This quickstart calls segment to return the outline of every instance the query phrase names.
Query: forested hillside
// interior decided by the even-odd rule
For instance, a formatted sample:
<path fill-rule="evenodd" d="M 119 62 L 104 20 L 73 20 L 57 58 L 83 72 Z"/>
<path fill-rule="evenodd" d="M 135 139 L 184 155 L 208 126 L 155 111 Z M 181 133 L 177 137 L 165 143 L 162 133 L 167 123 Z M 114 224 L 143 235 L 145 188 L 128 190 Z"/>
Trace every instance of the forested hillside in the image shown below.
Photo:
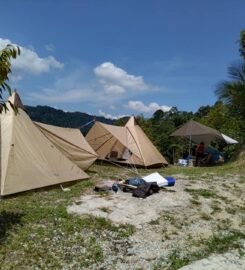
<path fill-rule="evenodd" d="M 114 124 L 115 120 L 107 119 L 103 117 L 90 115 L 86 113 L 80 112 L 64 112 L 64 111 L 47 106 L 35 106 L 37 107 L 29 106 L 25 106 L 26 111 L 32 120 L 35 121 L 44 123 L 58 126 L 63 127 L 80 128 L 83 133 L 86 133 L 93 123 L 89 124 L 87 124 L 95 119 L 98 121 L 109 124 Z"/>

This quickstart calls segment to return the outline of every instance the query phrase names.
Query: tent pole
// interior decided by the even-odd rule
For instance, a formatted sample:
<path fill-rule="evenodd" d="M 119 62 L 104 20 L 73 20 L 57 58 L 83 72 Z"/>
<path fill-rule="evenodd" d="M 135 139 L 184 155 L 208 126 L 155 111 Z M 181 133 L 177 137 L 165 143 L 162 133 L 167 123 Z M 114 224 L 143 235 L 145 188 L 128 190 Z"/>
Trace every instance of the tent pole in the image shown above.
<path fill-rule="evenodd" d="M 189 139 L 189 150 L 188 163 L 188 167 L 190 165 L 190 161 L 191 151 L 191 145 L 192 133 L 192 121 L 190 126 L 191 126 L 190 128 L 191 132 L 188 134 L 190 134 Z"/>

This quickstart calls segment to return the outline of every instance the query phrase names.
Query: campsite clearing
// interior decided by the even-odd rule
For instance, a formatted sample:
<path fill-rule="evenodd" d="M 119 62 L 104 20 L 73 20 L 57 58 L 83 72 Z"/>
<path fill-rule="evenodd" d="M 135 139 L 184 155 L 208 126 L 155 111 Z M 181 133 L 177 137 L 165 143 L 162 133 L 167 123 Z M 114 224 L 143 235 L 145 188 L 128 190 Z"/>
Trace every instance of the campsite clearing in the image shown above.
<path fill-rule="evenodd" d="M 162 175 L 176 177 L 176 186 L 164 190 L 145 199 L 133 198 L 130 193 L 95 193 L 92 188 L 102 181 L 129 177 L 130 173 L 124 168 L 119 168 L 109 165 L 94 164 L 87 173 L 92 177 L 86 181 L 77 181 L 69 186 L 70 191 L 64 192 L 58 186 L 35 191 L 31 191 L 7 198 L 0 201 L 0 259 L 1 269 L 123 269 L 178 269 L 194 261 L 206 258 L 201 264 L 216 262 L 220 258 L 233 269 L 240 269 L 244 268 L 245 237 L 244 233 L 245 229 L 244 187 L 245 181 L 244 167 L 239 162 L 220 167 L 208 168 L 182 168 L 174 167 L 158 170 Z M 155 171 L 140 169 L 140 174 L 145 175 Z"/>

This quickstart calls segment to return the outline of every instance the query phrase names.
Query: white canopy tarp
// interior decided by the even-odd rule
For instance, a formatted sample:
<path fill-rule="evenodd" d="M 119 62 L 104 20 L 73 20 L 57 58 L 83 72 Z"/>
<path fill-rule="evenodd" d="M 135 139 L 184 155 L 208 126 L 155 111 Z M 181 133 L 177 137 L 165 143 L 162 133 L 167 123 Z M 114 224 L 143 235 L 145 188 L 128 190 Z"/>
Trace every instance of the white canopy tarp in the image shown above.
<path fill-rule="evenodd" d="M 221 134 L 223 138 L 227 144 L 238 144 L 239 142 L 235 140 L 224 134 Z"/>

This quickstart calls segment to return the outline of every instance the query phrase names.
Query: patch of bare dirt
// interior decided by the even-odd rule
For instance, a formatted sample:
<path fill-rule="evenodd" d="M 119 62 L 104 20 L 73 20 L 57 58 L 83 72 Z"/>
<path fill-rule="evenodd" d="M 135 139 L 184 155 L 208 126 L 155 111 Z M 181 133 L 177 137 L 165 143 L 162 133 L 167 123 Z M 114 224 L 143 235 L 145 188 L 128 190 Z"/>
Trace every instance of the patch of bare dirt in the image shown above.
<path fill-rule="evenodd" d="M 163 269 L 159 267 L 168 267 L 168 257 L 172 252 L 177 250 L 184 256 L 190 254 L 203 248 L 203 242 L 211 237 L 216 233 L 235 230 L 245 232 L 245 202 L 244 177 L 239 175 L 223 176 L 218 176 L 214 174 L 207 174 L 196 177 L 179 174 L 174 176 L 177 179 L 175 187 L 167 188 L 145 199 L 134 198 L 130 193 L 120 192 L 116 194 L 111 193 L 107 196 L 103 196 L 93 193 L 80 197 L 81 203 L 78 205 L 74 204 L 68 207 L 68 213 L 76 213 L 80 215 L 88 214 L 108 218 L 114 223 L 129 223 L 137 227 L 136 231 L 127 241 L 128 246 L 125 253 L 120 255 L 120 246 L 119 249 L 118 258 L 114 258 L 113 263 L 110 259 L 110 251 L 108 251 L 103 267 L 106 269 L 134 269 L 138 268 L 143 269 Z M 244 257 L 236 260 L 242 265 L 240 269 L 245 269 Z M 182 268 L 185 269 L 200 269 L 198 268 Z M 233 268 L 222 268 L 225 269 L 235 269 Z M 205 268 L 208 269 L 217 269 L 215 268 Z"/>

